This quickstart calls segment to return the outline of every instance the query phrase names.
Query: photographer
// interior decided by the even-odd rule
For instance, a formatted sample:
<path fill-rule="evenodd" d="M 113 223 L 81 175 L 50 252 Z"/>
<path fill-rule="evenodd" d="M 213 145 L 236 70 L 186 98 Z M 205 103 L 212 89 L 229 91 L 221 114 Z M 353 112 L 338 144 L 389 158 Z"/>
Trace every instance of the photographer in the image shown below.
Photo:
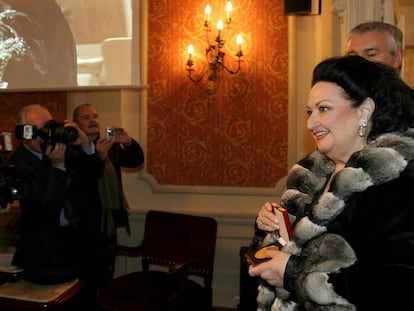
<path fill-rule="evenodd" d="M 102 173 L 94 155 L 91 151 L 89 141 L 84 133 L 73 123 L 60 124 L 53 120 L 49 111 L 41 105 L 30 105 L 23 108 L 17 118 L 16 135 L 22 142 L 12 155 L 11 160 L 15 167 L 17 176 L 22 182 L 22 192 L 19 200 L 22 216 L 20 238 L 12 263 L 25 269 L 24 276 L 27 280 L 41 284 L 49 284 L 65 282 L 79 277 L 82 281 L 83 287 L 79 298 L 83 306 L 94 307 L 96 296 L 96 283 L 99 278 L 100 266 L 104 260 L 101 256 L 104 250 L 99 233 L 99 210 L 93 206 L 86 195 L 88 186 L 96 181 Z"/>
<path fill-rule="evenodd" d="M 98 188 L 97 193 L 89 193 L 90 196 L 97 195 L 100 199 L 102 206 L 102 233 L 116 241 L 116 227 L 126 227 L 129 232 L 128 211 L 128 204 L 123 192 L 122 182 L 121 167 L 130 168 L 134 168 L 138 167 L 144 163 L 144 156 L 142 148 L 135 139 L 131 138 L 125 130 L 119 127 L 113 126 L 107 128 L 106 137 L 100 137 L 100 129 L 99 116 L 97 110 L 90 104 L 86 103 L 76 107 L 73 112 L 73 120 L 85 133 L 93 144 L 98 160 L 101 161 L 104 168 L 104 174 L 98 181 Z"/>

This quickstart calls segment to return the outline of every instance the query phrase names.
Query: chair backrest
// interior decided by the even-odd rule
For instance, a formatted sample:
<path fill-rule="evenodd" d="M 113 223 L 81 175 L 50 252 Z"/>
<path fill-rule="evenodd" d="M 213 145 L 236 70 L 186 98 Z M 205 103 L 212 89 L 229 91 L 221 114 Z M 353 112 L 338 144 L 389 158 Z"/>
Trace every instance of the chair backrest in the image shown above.
<path fill-rule="evenodd" d="M 181 262 L 186 263 L 191 263 L 188 273 L 191 274 L 210 278 L 210 283 L 213 274 L 217 231 L 217 223 L 215 219 L 210 217 L 183 214 L 152 210 L 148 212 L 146 216 L 144 237 L 142 242 L 143 262 L 144 269 L 147 269 L 150 264 L 154 264 L 162 266 L 170 266 Z"/>

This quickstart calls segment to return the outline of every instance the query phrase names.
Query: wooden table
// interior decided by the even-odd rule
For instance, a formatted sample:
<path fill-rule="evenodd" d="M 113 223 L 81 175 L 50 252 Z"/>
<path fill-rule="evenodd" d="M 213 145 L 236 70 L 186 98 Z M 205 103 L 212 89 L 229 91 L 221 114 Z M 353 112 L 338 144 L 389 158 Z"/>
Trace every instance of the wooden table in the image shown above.
<path fill-rule="evenodd" d="M 70 282 L 51 285 L 41 285 L 32 283 L 22 279 L 18 279 L 17 281 L 4 283 L 0 285 L 0 311 L 17 310 L 29 310 L 52 309 L 57 308 L 61 306 L 79 292 L 81 288 L 81 283 L 79 279 L 76 279 Z"/>

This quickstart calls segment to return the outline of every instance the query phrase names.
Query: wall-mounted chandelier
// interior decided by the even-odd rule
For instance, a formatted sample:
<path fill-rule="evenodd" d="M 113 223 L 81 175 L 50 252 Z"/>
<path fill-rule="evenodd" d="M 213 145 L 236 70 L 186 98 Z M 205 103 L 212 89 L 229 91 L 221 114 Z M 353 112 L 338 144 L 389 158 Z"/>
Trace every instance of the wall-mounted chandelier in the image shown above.
<path fill-rule="evenodd" d="M 223 22 L 220 18 L 217 23 L 217 34 L 214 38 L 214 40 L 211 39 L 212 34 L 211 23 L 211 14 L 212 10 L 210 5 L 208 3 L 205 8 L 205 13 L 204 30 L 206 34 L 207 48 L 206 46 L 205 55 L 208 65 L 208 69 L 198 77 L 194 77 L 194 63 L 193 59 L 194 49 L 194 45 L 189 45 L 188 50 L 188 59 L 186 63 L 186 71 L 187 69 L 189 79 L 194 82 L 201 82 L 205 76 L 208 75 L 208 81 L 212 83 L 212 87 L 208 89 L 208 93 L 212 95 L 217 92 L 219 79 L 219 72 L 223 70 L 232 75 L 240 72 L 243 53 L 242 50 L 242 44 L 243 40 L 241 34 L 237 34 L 236 42 L 238 46 L 238 52 L 235 54 L 237 58 L 237 68 L 232 69 L 224 63 L 224 59 L 225 55 L 224 48 L 226 41 L 223 37 L 223 30 L 224 26 Z M 232 4 L 229 0 L 226 5 L 226 17 L 225 22 L 228 28 L 232 21 L 231 12 L 232 14 Z"/>

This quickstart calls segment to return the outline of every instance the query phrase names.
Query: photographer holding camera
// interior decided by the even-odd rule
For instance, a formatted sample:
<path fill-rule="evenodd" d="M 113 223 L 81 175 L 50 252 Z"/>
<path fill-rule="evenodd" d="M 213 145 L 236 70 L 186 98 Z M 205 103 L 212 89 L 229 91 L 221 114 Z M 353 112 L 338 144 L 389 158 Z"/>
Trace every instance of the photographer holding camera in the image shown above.
<path fill-rule="evenodd" d="M 89 189 L 102 174 L 102 168 L 97 161 L 86 134 L 74 123 L 60 123 L 52 119 L 50 112 L 42 105 L 29 105 L 22 109 L 17 117 L 16 138 L 22 141 L 11 157 L 11 162 L 15 167 L 17 178 L 22 181 L 19 203 L 22 211 L 20 237 L 13 260 L 14 265 L 24 268 L 24 278 L 37 284 L 49 284 L 65 282 L 77 278 L 81 278 L 83 286 L 78 301 L 91 310 L 95 307 L 97 286 L 110 259 L 105 262 L 106 246 L 100 233 L 100 210 L 88 195 Z"/>
<path fill-rule="evenodd" d="M 100 199 L 102 207 L 102 233 L 111 238 L 116 243 L 116 227 L 126 227 L 129 233 L 128 208 L 128 204 L 124 195 L 122 183 L 121 167 L 128 168 L 134 168 L 138 167 L 144 163 L 144 154 L 142 149 L 138 142 L 134 139 L 122 128 L 115 126 L 106 127 L 105 137 L 100 137 L 100 129 L 99 116 L 95 107 L 90 104 L 86 103 L 76 107 L 73 112 L 73 120 L 86 134 L 93 145 L 98 159 L 104 168 L 103 176 L 97 182 L 97 193 L 90 193 L 91 196 L 97 195 Z"/>

